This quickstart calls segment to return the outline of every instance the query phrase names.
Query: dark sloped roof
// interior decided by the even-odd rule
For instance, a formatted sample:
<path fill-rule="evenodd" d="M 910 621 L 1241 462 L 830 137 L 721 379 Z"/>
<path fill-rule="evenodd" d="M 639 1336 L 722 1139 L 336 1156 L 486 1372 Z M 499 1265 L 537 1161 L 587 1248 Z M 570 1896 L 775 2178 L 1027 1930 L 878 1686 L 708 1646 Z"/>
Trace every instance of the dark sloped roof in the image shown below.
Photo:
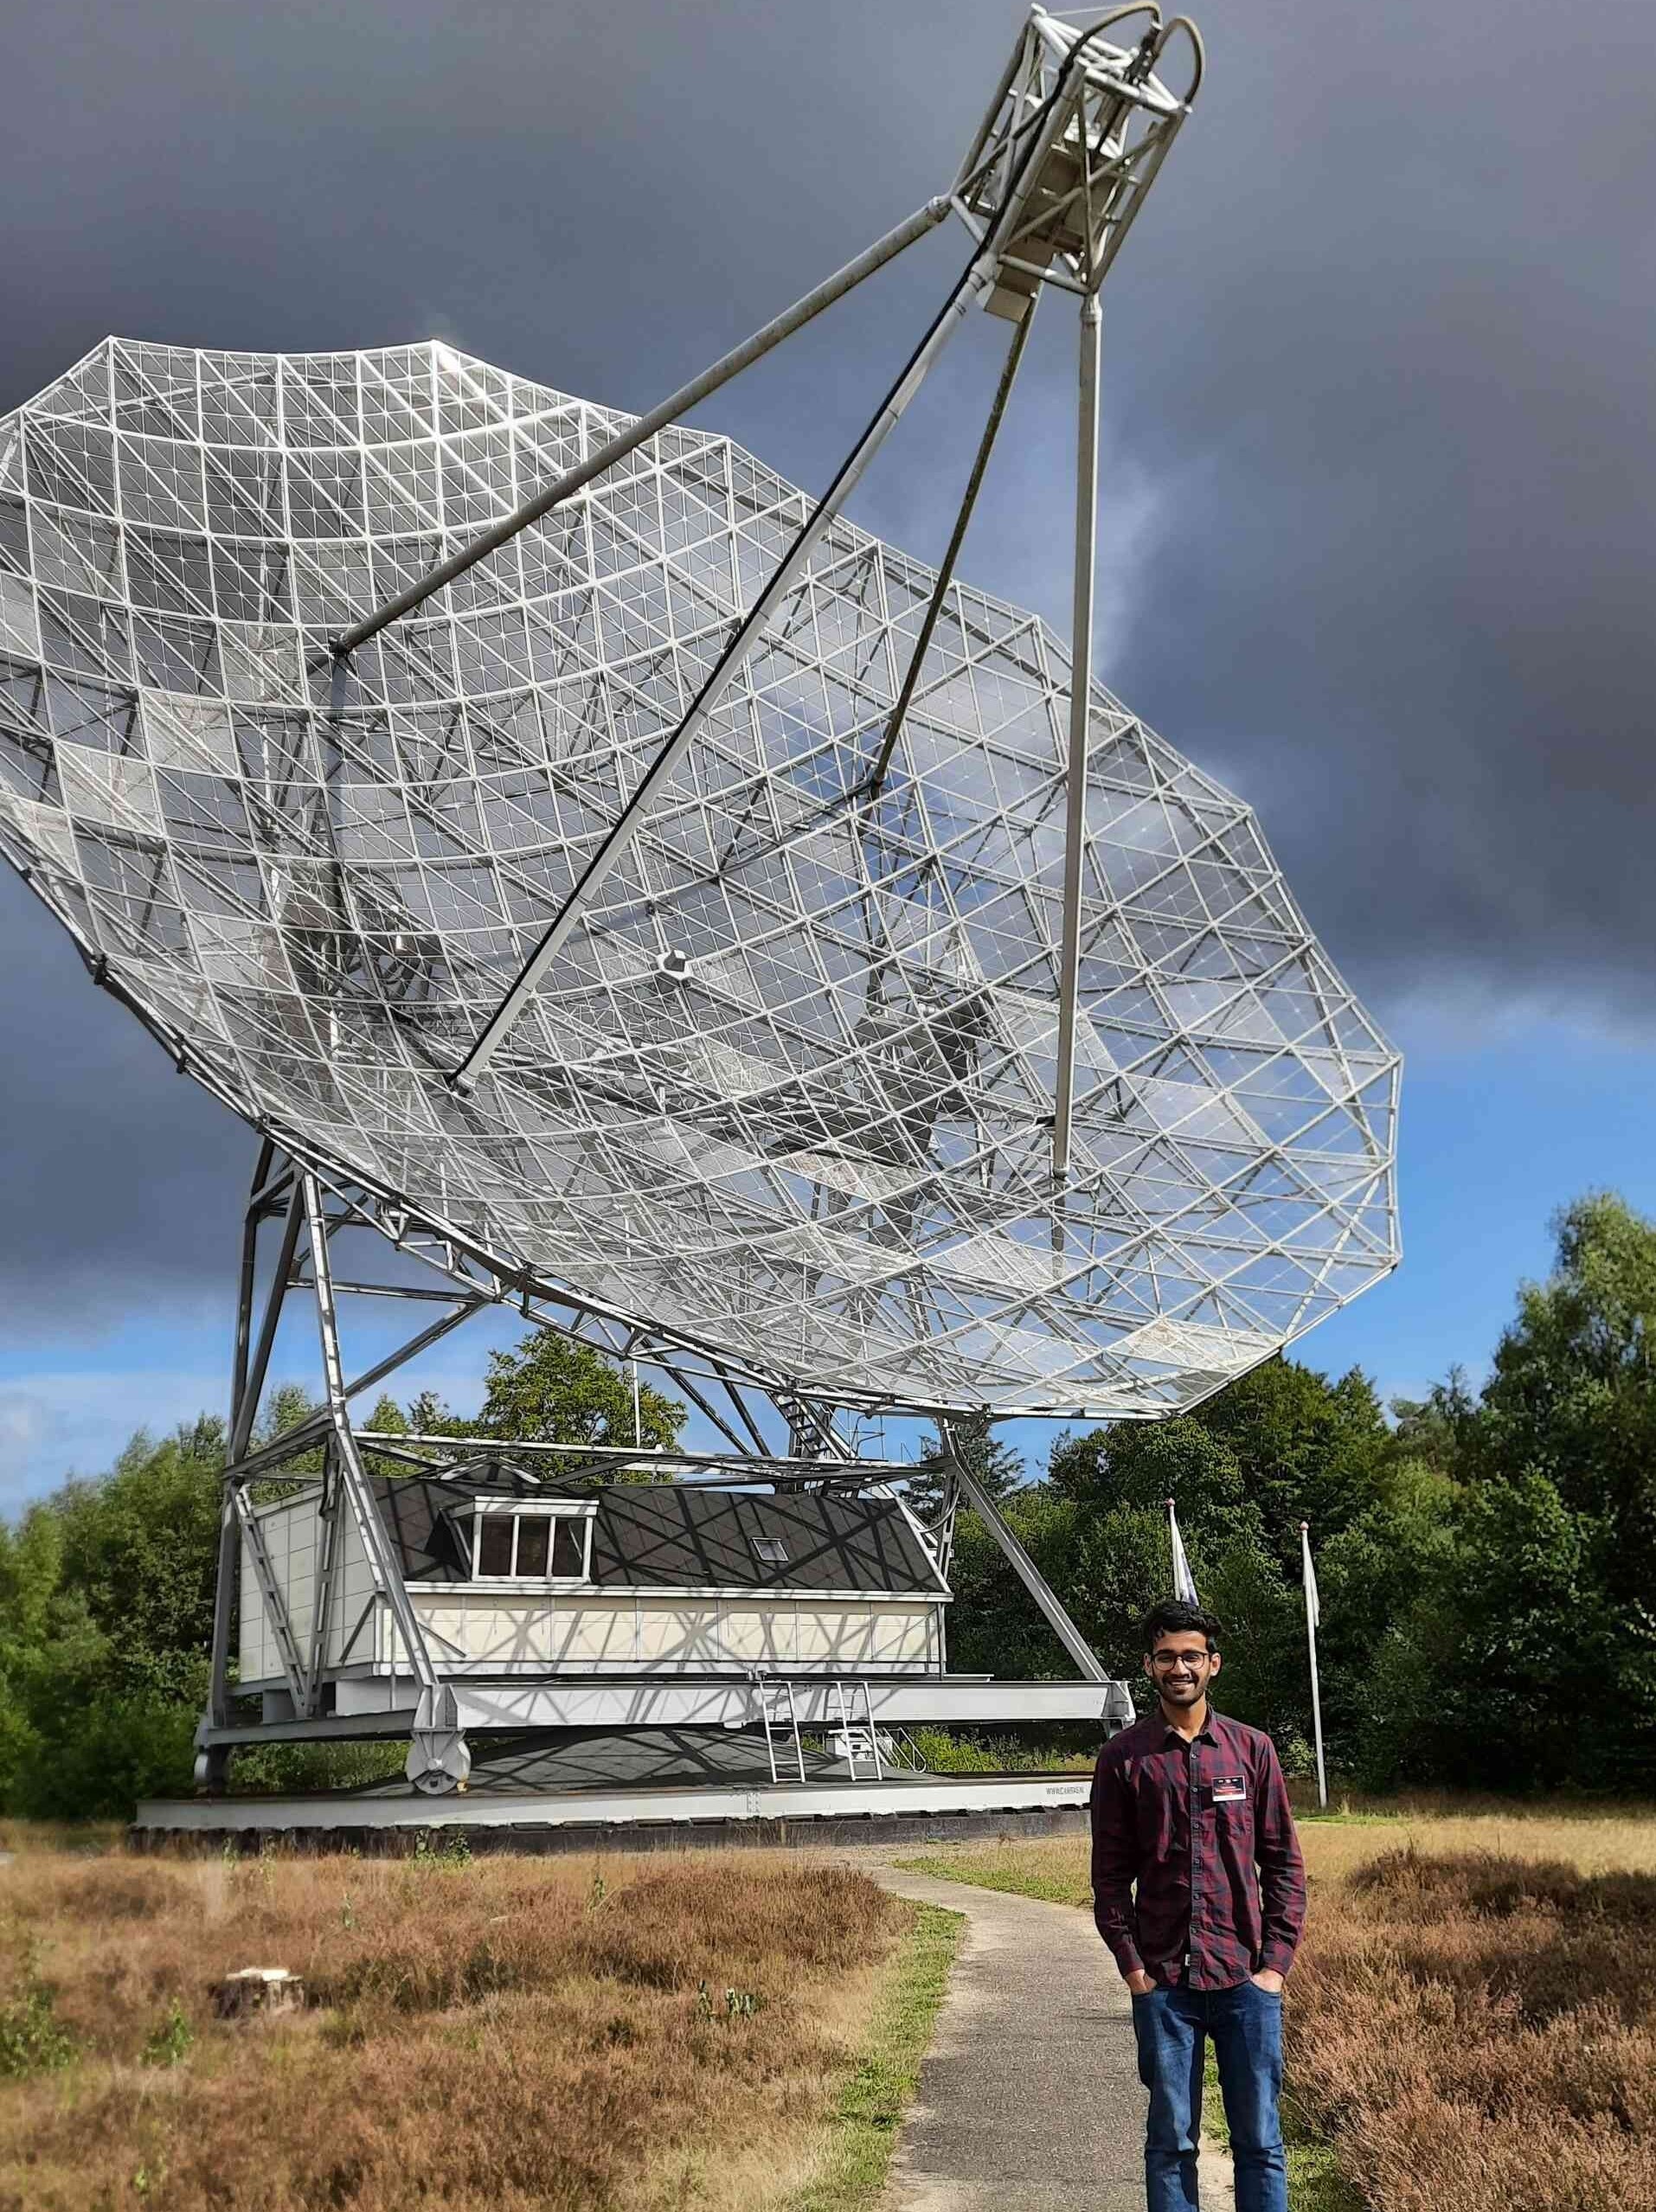
<path fill-rule="evenodd" d="M 375 1486 L 386 1521 L 409 1580 L 455 1581 L 465 1579 L 465 1560 L 448 1517 L 474 1497 L 574 1497 L 594 1499 L 598 1505 L 591 1556 L 594 1587 L 943 1593 L 945 1589 L 900 1507 L 891 1500 L 832 1491 L 770 1495 L 674 1483 L 611 1484 L 573 1492 L 535 1483 L 504 1466 L 451 1480 L 377 1478 Z M 755 1540 L 781 1539 L 788 1555 L 780 1564 L 761 1558 Z"/>

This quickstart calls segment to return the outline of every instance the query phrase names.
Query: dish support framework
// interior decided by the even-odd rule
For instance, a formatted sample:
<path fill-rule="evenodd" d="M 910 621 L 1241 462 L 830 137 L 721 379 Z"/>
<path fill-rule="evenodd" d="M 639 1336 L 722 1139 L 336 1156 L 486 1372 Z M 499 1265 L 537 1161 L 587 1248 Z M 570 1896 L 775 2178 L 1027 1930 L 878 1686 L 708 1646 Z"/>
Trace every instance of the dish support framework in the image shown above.
<path fill-rule="evenodd" d="M 915 1471 L 911 1463 L 861 1456 L 831 1411 L 589 1306 L 510 1281 L 377 1196 L 266 1138 L 258 1154 L 243 1224 L 208 1702 L 196 1734 L 198 1784 L 222 1791 L 234 1752 L 262 1742 L 409 1737 L 407 1773 L 416 1789 L 437 1796 L 463 1786 L 472 1767 L 469 1736 L 626 1718 L 626 1725 L 766 1726 L 773 1695 L 785 1694 L 793 1730 L 847 1724 L 847 1684 L 821 1672 L 614 1686 L 592 1676 L 491 1681 L 422 1623 L 376 1498 L 369 1458 L 429 1476 L 463 1475 L 467 1461 L 486 1454 L 533 1465 L 572 1462 L 583 1472 L 640 1459 L 637 1446 L 559 1446 L 472 1436 L 387 1433 L 358 1421 L 352 1404 L 482 1311 L 504 1305 L 616 1359 L 654 1367 L 712 1427 L 726 1450 L 650 1454 L 664 1472 L 787 1489 L 847 1486 L 894 1501 L 909 1521 L 927 1557 L 947 1581 L 960 1505 L 973 1507 L 1077 1669 L 1079 1684 L 998 1683 L 972 1677 L 859 1680 L 850 1689 L 869 1732 L 914 1721 L 1131 1718 L 1131 1700 L 1102 1664 L 970 1467 L 947 1415 L 936 1415 L 944 1479 L 935 1510 L 921 1521 L 893 1484 Z M 332 1671 L 324 1664 L 337 1590 L 340 1529 L 350 1516 L 414 1687 L 414 1706 L 343 1715 L 324 1710 Z M 317 1595 L 307 1634 L 298 1632 L 254 1510 L 254 1486 L 272 1480 L 314 1485 L 320 1494 Z M 320 1356 L 322 1404 L 279 1434 L 255 1442 L 279 1327 L 295 1292 L 313 1305 Z M 254 1721 L 240 1713 L 230 1670 L 244 1551 L 282 1668 L 287 1710 Z M 347 1367 L 339 1309 L 352 1298 L 442 1309 L 387 1353 L 354 1374 Z M 342 1273 L 336 1261 L 345 1238 L 405 1263 Z M 781 1450 L 767 1437 L 767 1423 L 788 1432 Z M 295 1471 L 294 1462 L 321 1452 L 321 1465 Z"/>
<path fill-rule="evenodd" d="M 754 653 L 836 516 L 968 315 L 979 306 L 1014 326 L 1008 353 L 916 645 L 872 771 L 853 799 L 877 798 L 937 624 L 1042 294 L 1052 286 L 1081 298 L 1071 685 L 1068 734 L 1063 892 L 1051 1162 L 1055 1183 L 1067 1177 L 1072 1138 L 1089 714 L 1094 652 L 1101 286 L 1197 94 L 1205 66 L 1200 33 L 1185 16 L 1164 19 L 1153 0 L 1133 0 L 1078 29 L 1036 4 L 952 186 L 718 362 L 331 642 L 337 701 L 354 651 L 531 526 L 954 214 L 972 238 L 971 257 L 885 398 L 725 645 L 694 700 L 600 839 L 529 959 L 447 1079 L 459 1093 L 469 1093 L 579 926 L 587 907 L 632 843 L 651 807 Z M 1171 91 L 1156 72 L 1179 40 L 1188 45 L 1191 80 L 1183 93 Z M 1101 43 L 1103 33 L 1129 22 L 1144 26 L 1131 46 Z"/>
<path fill-rule="evenodd" d="M 556 1724 L 557 1697 L 547 1690 L 497 1697 L 459 1682 L 419 1619 L 375 1498 L 363 1446 L 379 1458 L 459 1465 L 478 1439 L 388 1439 L 353 1424 L 350 1403 L 485 1307 L 505 1304 L 611 1354 L 658 1367 L 731 1446 L 731 1458 L 676 1454 L 671 1464 L 775 1484 L 889 1485 L 908 1467 L 859 1458 L 828 1409 L 711 1353 L 696 1354 L 580 1297 L 513 1281 L 380 1194 L 311 1160 L 300 1138 L 266 1134 L 246 1215 L 208 1708 L 198 1732 L 199 1779 L 222 1787 L 235 1747 L 264 1741 L 401 1733 L 391 1715 L 330 1716 L 321 1710 L 333 1555 L 343 1515 L 354 1520 L 375 1589 L 403 1645 L 416 1698 L 408 1721 L 410 1781 L 433 1795 L 461 1786 L 469 1770 L 468 1729 Z M 1081 298 L 1073 649 L 1059 1014 L 1051 1163 L 1055 1182 L 1066 1176 L 1070 1148 L 1094 608 L 1101 285 L 1193 101 L 1203 68 L 1200 39 L 1188 19 L 1139 5 L 1115 7 L 1081 30 L 1034 6 L 953 185 L 773 322 L 331 644 L 337 694 L 355 650 L 562 503 L 953 214 L 972 236 L 971 257 L 896 381 L 730 638 L 700 691 L 607 831 L 536 948 L 448 1080 L 462 1093 L 473 1086 L 678 764 L 752 654 L 820 540 L 967 314 L 979 305 L 1013 325 L 1007 356 L 907 677 L 862 797 L 877 796 L 946 595 L 1043 292 L 1053 286 Z M 307 1648 L 301 1648 L 253 1510 L 252 1487 L 319 1447 L 322 1576 Z M 1123 1696 L 964 1460 L 946 1415 L 937 1415 L 946 1474 L 940 1508 L 921 1541 L 946 1578 L 960 1502 L 977 1510 L 1094 1694 L 1119 1711 Z M 294 1289 L 311 1293 L 319 1332 L 324 1403 L 295 1428 L 259 1447 L 252 1440 L 281 1311 Z M 237 1718 L 230 1678 L 230 1636 L 244 1545 L 280 1657 L 292 1717 L 255 1724 Z M 347 1376 L 338 1323 L 341 1296 L 436 1302 L 446 1311 L 359 1375 Z M 338 1278 L 332 1246 L 348 1228 L 369 1229 L 443 1278 L 446 1286 Z M 1171 92 L 1156 73 L 1170 44 L 1183 36 L 1192 59 L 1188 90 Z M 799 1718 L 831 1723 L 831 1683 L 794 1681 Z M 277 1223 L 276 1253 L 262 1307 L 257 1296 L 261 1235 Z M 789 1448 L 778 1456 L 758 1415 L 764 1402 L 788 1426 Z M 1131 21 L 1142 27 L 1130 46 L 1103 43 L 1103 32 Z M 990 1717 L 1013 1718 L 1002 1693 Z"/>

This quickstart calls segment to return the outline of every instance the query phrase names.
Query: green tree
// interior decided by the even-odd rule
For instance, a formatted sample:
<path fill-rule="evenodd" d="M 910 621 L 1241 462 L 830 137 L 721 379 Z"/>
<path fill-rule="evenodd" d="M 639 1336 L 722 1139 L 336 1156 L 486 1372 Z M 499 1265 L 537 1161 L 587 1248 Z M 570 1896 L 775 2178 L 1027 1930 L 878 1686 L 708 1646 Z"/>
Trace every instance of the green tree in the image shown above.
<path fill-rule="evenodd" d="M 637 1441 L 644 1451 L 671 1449 L 686 1418 L 685 1407 L 639 1379 L 637 1438 L 631 1379 L 601 1353 L 554 1330 L 542 1330 L 525 1338 L 513 1350 L 492 1352 L 489 1360 L 485 1401 L 473 1433 L 503 1439 L 630 1447 Z M 650 1470 L 616 1470 L 613 1479 L 651 1479 Z"/>
<path fill-rule="evenodd" d="M 369 1429 L 389 1436 L 407 1436 L 412 1425 L 400 1406 L 388 1394 L 381 1394 L 363 1425 Z M 412 1471 L 406 1462 L 366 1447 L 363 1451 L 364 1465 L 369 1472 L 388 1478 L 401 1476 Z"/>
<path fill-rule="evenodd" d="M 141 1432 L 123 1452 L 112 1473 L 95 1482 L 72 1482 L 58 1493 L 55 1506 L 62 1534 L 61 1580 L 83 1599 L 91 1626 L 106 1640 L 112 1681 L 124 1692 L 198 1696 L 212 1621 L 225 1431 L 219 1418 L 204 1416 L 157 1445 Z"/>
<path fill-rule="evenodd" d="M 16 1529 L 0 1524 L 0 1805 L 15 1810 L 18 1780 L 38 1753 L 40 1738 L 34 1715 L 40 1692 L 42 1657 L 52 1632 L 55 1605 L 62 1580 L 62 1532 L 58 1516 L 39 1504 L 27 1510 Z"/>
<path fill-rule="evenodd" d="M 1165 1536 L 1165 1500 L 1173 1498 L 1186 1545 L 1216 1544 L 1239 1536 L 1256 1541 L 1262 1531 L 1242 1468 L 1228 1444 L 1192 1417 L 1175 1417 L 1155 1422 L 1122 1422 L 1077 1436 L 1062 1432 L 1049 1454 L 1047 1479 L 1059 1495 L 1104 1508 L 1118 1506 L 1153 1511 L 1161 1516 L 1165 1581 L 1171 1574 Z"/>
<path fill-rule="evenodd" d="M 279 1384 L 266 1395 L 252 1438 L 256 1447 L 267 1447 L 318 1412 L 318 1403 L 300 1383 L 291 1382 Z M 324 1463 L 324 1446 L 318 1444 L 298 1452 L 280 1464 L 279 1475 L 258 1482 L 252 1494 L 256 1502 L 262 1503 L 293 1494 L 297 1486 L 292 1478 L 321 1472 Z"/>
<path fill-rule="evenodd" d="M 206 1417 L 157 1445 L 140 1433 L 105 1478 L 72 1483 L 29 1509 L 16 1529 L 0 1532 L 0 1792 L 6 1809 L 35 1817 L 127 1813 L 135 1796 L 188 1786 L 193 1726 L 204 1692 L 216 1549 L 222 1424 Z"/>
<path fill-rule="evenodd" d="M 1347 1525 L 1367 1505 L 1396 1447 L 1379 1400 L 1369 1379 L 1355 1368 L 1335 1382 L 1298 1362 L 1279 1355 L 1236 1380 L 1196 1410 L 1191 1417 L 1228 1446 L 1241 1471 L 1247 1496 L 1261 1515 L 1266 1538 L 1287 1574 L 1298 1577 L 1300 1520 L 1309 1518 L 1326 1537 Z"/>
<path fill-rule="evenodd" d="M 1509 1475 L 1531 1469 L 1549 1477 L 1569 1510 L 1582 1516 L 1595 1574 L 1611 1602 L 1625 1610 L 1635 1633 L 1648 1628 L 1656 1593 L 1656 1225 L 1638 1215 L 1618 1196 L 1600 1192 L 1577 1201 L 1556 1218 L 1557 1265 L 1547 1282 L 1521 1286 L 1518 1316 L 1497 1346 L 1479 1423 L 1479 1464 Z"/>
<path fill-rule="evenodd" d="M 1429 1683 L 1439 1641 L 1438 1627 L 1460 1567 L 1458 1527 L 1461 1487 L 1421 1459 L 1400 1459 L 1389 1467 L 1369 1507 L 1326 1541 L 1313 1529 L 1322 1615 L 1319 1645 L 1325 1732 L 1333 1763 L 1359 1768 L 1365 1780 L 1383 1788 L 1394 1775 L 1401 1747 L 1400 1715 L 1407 1710 L 1415 1742 L 1441 1733 Z M 1429 1779 L 1417 1764 L 1409 1779 Z"/>
<path fill-rule="evenodd" d="M 1441 1475 L 1455 1478 L 1467 1472 L 1475 1452 L 1479 1415 L 1479 1400 L 1467 1383 L 1464 1368 L 1454 1364 L 1443 1382 L 1432 1384 L 1424 1400 L 1391 1399 L 1390 1408 L 1394 1419 L 1394 1442 L 1397 1454 L 1407 1459 L 1422 1462 Z"/>
<path fill-rule="evenodd" d="M 946 1625 L 951 1670 L 987 1673 L 1006 1679 L 1030 1680 L 1074 1676 L 1074 1666 L 984 1522 L 974 1511 L 963 1510 L 957 1516 L 950 1579 L 954 1597 Z M 1074 1510 L 1046 1491 L 1024 1492 L 1006 1501 L 1001 1509 L 1007 1522 L 1043 1572 L 1073 1552 L 1076 1529 Z M 1071 1593 L 1060 1582 L 1067 1601 Z"/>
<path fill-rule="evenodd" d="M 454 1414 L 439 1394 L 427 1388 L 420 1392 L 409 1404 L 402 1433 L 419 1434 L 465 1434 L 474 1425 Z"/>
<path fill-rule="evenodd" d="M 1132 1685 L 1141 1709 L 1151 1692 L 1143 1674 L 1142 1619 L 1151 1606 L 1171 1593 L 1165 1509 L 1161 1504 L 1104 1503 L 1095 1491 L 1063 1491 L 1049 1482 L 1017 1492 L 1002 1506 L 1005 1519 L 1108 1671 Z M 1225 1625 L 1223 1692 L 1215 1701 L 1237 1717 L 1274 1729 L 1287 1747 L 1299 1743 L 1308 1728 L 1303 1663 L 1285 1664 L 1284 1655 L 1303 1651 L 1301 1616 L 1274 1561 L 1246 1523 L 1228 1529 L 1216 1515 L 1189 1548 L 1199 1589 Z M 958 1670 L 1032 1679 L 1073 1677 L 1073 1664 L 978 1515 L 963 1512 L 957 1524 L 949 1627 L 950 1664 Z"/>
<path fill-rule="evenodd" d="M 950 1423 L 955 1453 L 973 1478 L 992 1499 L 1002 1500 L 1024 1479 L 1024 1463 L 1013 1447 L 994 1433 L 993 1415 L 980 1409 Z M 947 1463 L 940 1434 L 935 1425 L 921 1442 L 919 1460 L 904 1484 L 908 1504 L 923 1519 L 928 1519 L 940 1509 L 946 1484 Z"/>
<path fill-rule="evenodd" d="M 1556 1267 L 1544 1283 L 1521 1286 L 1517 1316 L 1499 1342 L 1473 1433 L 1460 1574 L 1453 1594 L 1484 1680 L 1478 1703 L 1488 1712 L 1479 1748 L 1468 1715 L 1458 1754 L 1489 1779 L 1492 1768 L 1532 1785 L 1571 1777 L 1594 1786 L 1640 1791 L 1656 1784 L 1656 1227 L 1613 1193 L 1587 1194 L 1555 1218 Z"/>

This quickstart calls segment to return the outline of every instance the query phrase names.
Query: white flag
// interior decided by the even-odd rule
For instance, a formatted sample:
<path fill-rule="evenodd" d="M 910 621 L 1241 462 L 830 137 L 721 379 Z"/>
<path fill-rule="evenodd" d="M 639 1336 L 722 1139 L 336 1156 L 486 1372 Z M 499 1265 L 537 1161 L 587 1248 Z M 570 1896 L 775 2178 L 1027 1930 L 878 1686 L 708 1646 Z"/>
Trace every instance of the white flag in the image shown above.
<path fill-rule="evenodd" d="M 1177 1600 L 1196 1606 L 1200 1602 L 1177 1521 L 1174 1501 L 1171 1497 L 1166 1502 L 1168 1516 L 1172 1566 L 1173 1592 Z"/>
<path fill-rule="evenodd" d="M 1319 1598 L 1309 1542 L 1308 1523 L 1301 1522 L 1304 1592 L 1309 1625 L 1313 1631 L 1319 1626 Z"/>

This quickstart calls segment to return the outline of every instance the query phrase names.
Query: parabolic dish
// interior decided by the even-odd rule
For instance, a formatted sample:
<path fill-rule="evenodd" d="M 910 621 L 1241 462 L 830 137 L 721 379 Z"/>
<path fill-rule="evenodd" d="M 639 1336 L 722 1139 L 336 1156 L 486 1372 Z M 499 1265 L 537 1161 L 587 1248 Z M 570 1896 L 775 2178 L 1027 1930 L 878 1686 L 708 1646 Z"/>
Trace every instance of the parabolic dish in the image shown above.
<path fill-rule="evenodd" d="M 1050 1176 L 1069 675 L 1064 649 L 1033 616 L 953 586 L 887 781 L 863 798 L 934 573 L 843 521 L 470 1096 L 448 1081 L 806 513 L 803 496 L 724 438 L 671 429 L 330 673 L 327 642 L 626 420 L 433 344 L 321 356 L 232 355 L 111 340 L 0 425 L 0 846 L 192 1074 L 305 1159 L 369 1185 L 504 1271 L 818 1396 L 847 1403 L 1148 1416 L 1188 1405 L 1328 1315 L 1394 1266 L 1396 1055 L 1352 997 L 1296 908 L 1249 811 L 1097 689 L 1088 784 L 1074 1149 L 1061 1186 Z"/>

